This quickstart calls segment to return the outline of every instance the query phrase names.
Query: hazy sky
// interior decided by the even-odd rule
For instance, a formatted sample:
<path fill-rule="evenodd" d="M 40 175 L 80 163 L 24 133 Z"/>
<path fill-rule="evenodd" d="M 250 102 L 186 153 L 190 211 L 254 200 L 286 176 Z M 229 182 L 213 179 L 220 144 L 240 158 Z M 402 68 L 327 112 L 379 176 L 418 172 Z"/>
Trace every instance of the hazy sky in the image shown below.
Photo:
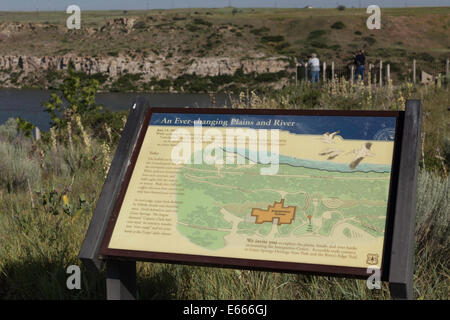
<path fill-rule="evenodd" d="M 349 7 L 367 7 L 368 5 L 375 4 L 381 7 L 429 6 L 450 6 L 450 0 L 331 0 L 231 0 L 0 0 L 0 11 L 32 11 L 59 10 L 64 11 L 68 5 L 74 4 L 79 5 L 82 10 L 111 10 L 116 9 L 120 10 L 125 9 L 129 10 L 138 9 L 163 9 L 178 8 L 223 7 L 231 5 L 235 7 L 280 7 L 300 8 L 309 5 L 316 7 L 335 7 L 339 4 Z"/>

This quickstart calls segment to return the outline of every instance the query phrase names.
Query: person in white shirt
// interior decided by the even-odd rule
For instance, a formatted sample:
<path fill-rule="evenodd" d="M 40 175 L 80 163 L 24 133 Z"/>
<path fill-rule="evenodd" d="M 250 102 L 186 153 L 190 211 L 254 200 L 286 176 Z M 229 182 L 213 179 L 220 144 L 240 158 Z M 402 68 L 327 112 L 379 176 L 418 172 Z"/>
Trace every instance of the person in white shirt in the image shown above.
<path fill-rule="evenodd" d="M 317 54 L 313 53 L 311 56 L 311 57 L 308 62 L 309 68 L 310 66 L 311 81 L 312 83 L 319 82 L 320 74 L 320 61 L 317 57 Z"/>

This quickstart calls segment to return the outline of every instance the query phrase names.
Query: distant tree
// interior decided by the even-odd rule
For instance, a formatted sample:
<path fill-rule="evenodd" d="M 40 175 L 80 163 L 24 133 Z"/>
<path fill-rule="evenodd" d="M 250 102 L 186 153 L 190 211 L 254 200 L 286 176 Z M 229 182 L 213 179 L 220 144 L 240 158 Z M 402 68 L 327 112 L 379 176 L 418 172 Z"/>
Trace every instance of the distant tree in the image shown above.
<path fill-rule="evenodd" d="M 336 8 L 340 11 L 343 11 L 347 8 L 343 5 L 340 5 Z"/>
<path fill-rule="evenodd" d="M 64 117 L 65 111 L 70 111 L 70 113 L 78 113 L 83 118 L 93 113 L 97 113 L 103 108 L 95 103 L 96 94 L 99 87 L 99 80 L 89 78 L 83 79 L 76 73 L 73 67 L 73 63 L 69 63 L 68 71 L 68 75 L 58 89 L 62 92 L 65 102 L 64 104 L 61 97 L 55 93 L 52 93 L 49 101 L 43 104 L 45 111 L 49 114 L 52 121 L 51 125 L 58 128 L 66 126 L 67 121 Z"/>

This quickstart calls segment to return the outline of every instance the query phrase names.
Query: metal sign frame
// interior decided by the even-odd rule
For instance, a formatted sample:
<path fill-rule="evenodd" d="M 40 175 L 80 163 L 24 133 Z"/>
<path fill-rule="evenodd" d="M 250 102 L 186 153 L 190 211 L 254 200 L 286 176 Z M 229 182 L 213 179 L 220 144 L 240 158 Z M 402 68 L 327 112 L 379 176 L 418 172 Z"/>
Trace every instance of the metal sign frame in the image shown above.
<path fill-rule="evenodd" d="M 394 143 L 394 156 L 392 164 L 391 177 L 381 272 L 381 281 L 389 281 L 392 298 L 413 299 L 414 243 L 415 209 L 421 121 L 421 103 L 417 100 L 407 100 L 405 111 L 353 111 L 331 110 L 268 110 L 252 109 L 248 110 L 220 109 L 151 108 L 145 99 L 139 98 L 132 108 L 118 146 L 79 255 L 80 259 L 91 269 L 100 270 L 105 261 L 107 266 L 107 299 L 134 299 L 136 292 L 136 261 L 166 262 L 193 265 L 211 266 L 282 272 L 295 272 L 356 278 L 368 278 L 367 269 L 312 264 L 216 257 L 182 254 L 149 252 L 109 249 L 108 244 L 147 129 L 152 113 L 236 114 L 279 115 L 310 115 L 396 117 L 396 135 Z"/>

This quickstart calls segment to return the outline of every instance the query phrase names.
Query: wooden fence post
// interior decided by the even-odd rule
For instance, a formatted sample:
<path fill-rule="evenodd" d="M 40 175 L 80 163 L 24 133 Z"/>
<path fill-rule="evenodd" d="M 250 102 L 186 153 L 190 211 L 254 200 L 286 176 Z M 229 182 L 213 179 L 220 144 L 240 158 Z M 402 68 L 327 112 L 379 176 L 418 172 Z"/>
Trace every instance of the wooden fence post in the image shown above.
<path fill-rule="evenodd" d="M 450 74 L 450 59 L 447 58 L 446 63 L 446 73 L 447 81 L 449 80 Z"/>
<path fill-rule="evenodd" d="M 381 59 L 380 61 L 379 79 L 379 83 L 380 89 L 383 85 L 383 72 L 382 67 L 383 69 L 383 63 Z"/>
<path fill-rule="evenodd" d="M 377 72 L 376 74 L 375 70 L 375 65 L 372 65 L 372 69 L 374 70 L 372 73 L 373 81 L 374 88 L 376 86 L 377 82 Z"/>
<path fill-rule="evenodd" d="M 387 83 L 389 84 L 391 79 L 390 74 L 390 64 L 387 64 L 387 76 L 386 74 L 387 78 Z"/>
<path fill-rule="evenodd" d="M 335 66 L 334 61 L 332 61 L 331 68 L 332 81 L 336 80 L 335 79 Z"/>
<path fill-rule="evenodd" d="M 308 82 L 308 64 L 305 64 L 305 81 Z"/>
<path fill-rule="evenodd" d="M 414 59 L 413 62 L 413 83 L 416 84 L 416 59 Z"/>
<path fill-rule="evenodd" d="M 352 64 L 351 71 L 351 77 L 350 82 L 353 83 L 354 79 L 354 67 Z"/>
<path fill-rule="evenodd" d="M 35 127 L 35 140 L 37 141 L 41 140 L 41 132 L 39 128 L 37 127 Z"/>
<path fill-rule="evenodd" d="M 323 82 L 325 83 L 327 79 L 326 74 L 327 65 L 326 62 L 323 62 Z"/>

